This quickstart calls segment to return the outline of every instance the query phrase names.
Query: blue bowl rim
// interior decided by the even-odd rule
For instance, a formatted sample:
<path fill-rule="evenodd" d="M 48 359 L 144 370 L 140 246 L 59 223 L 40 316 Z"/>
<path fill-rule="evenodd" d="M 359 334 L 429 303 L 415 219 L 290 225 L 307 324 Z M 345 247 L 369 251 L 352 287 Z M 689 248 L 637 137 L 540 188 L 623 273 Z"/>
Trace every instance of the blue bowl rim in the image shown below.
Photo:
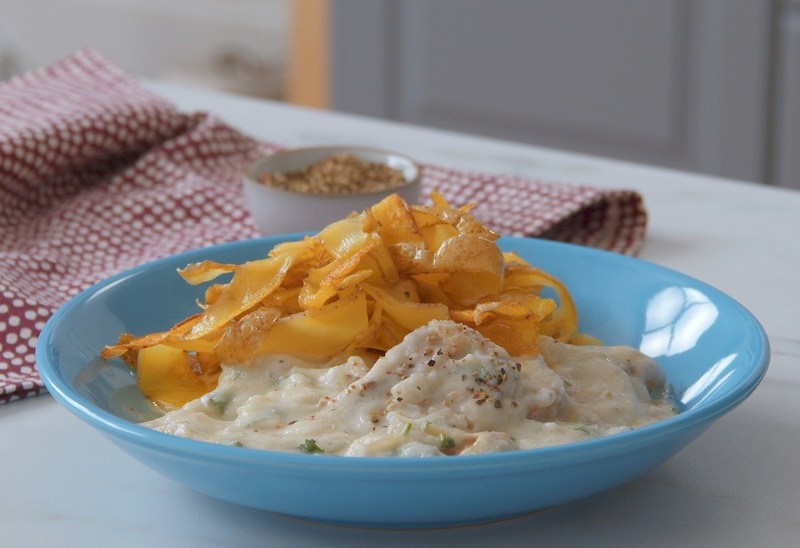
<path fill-rule="evenodd" d="M 242 463 L 279 465 L 289 468 L 309 468 L 317 471 L 336 470 L 352 470 L 364 473 L 411 469 L 416 473 L 440 473 L 468 468 L 472 471 L 502 469 L 510 471 L 520 468 L 551 468 L 554 464 L 564 466 L 657 444 L 672 435 L 689 432 L 709 424 L 738 405 L 753 392 L 766 373 L 770 355 L 769 341 L 763 327 L 753 315 L 736 300 L 719 290 L 695 278 L 645 260 L 567 243 L 525 237 L 507 236 L 499 240 L 500 245 L 516 241 L 528 241 L 537 246 L 558 246 L 576 253 L 607 257 L 612 254 L 618 261 L 648 266 L 685 281 L 735 305 L 752 322 L 757 335 L 755 349 L 757 355 L 749 374 L 721 397 L 709 404 L 701 403 L 672 417 L 632 430 L 598 438 L 546 447 L 480 455 L 462 455 L 457 458 L 435 459 L 423 457 L 400 458 L 394 457 L 344 457 L 318 454 L 308 455 L 228 446 L 195 440 L 158 432 L 121 418 L 87 401 L 65 380 L 48 355 L 50 338 L 63 317 L 99 290 L 150 269 L 169 263 L 188 263 L 223 249 L 249 248 L 260 243 L 268 249 L 280 242 L 300 238 L 308 233 L 291 233 L 234 241 L 189 250 L 147 262 L 106 278 L 77 294 L 54 313 L 41 331 L 36 350 L 37 368 L 49 392 L 63 405 L 82 420 L 121 441 L 159 451 L 235 461 Z"/>

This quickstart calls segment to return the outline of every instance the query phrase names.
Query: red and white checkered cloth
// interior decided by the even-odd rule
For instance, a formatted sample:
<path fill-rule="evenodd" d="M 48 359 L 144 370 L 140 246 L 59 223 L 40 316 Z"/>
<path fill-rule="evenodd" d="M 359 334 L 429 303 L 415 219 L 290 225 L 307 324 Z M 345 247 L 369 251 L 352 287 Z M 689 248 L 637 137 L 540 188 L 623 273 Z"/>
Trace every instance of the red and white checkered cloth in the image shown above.
<path fill-rule="evenodd" d="M 109 275 L 159 257 L 200 246 L 257 236 L 257 231 L 244 206 L 239 173 L 257 156 L 278 149 L 278 145 L 260 142 L 231 128 L 211 114 L 178 112 L 173 105 L 142 88 L 137 81 L 92 49 L 86 49 L 46 68 L 0 84 L 0 404 L 45 391 L 35 368 L 34 350 L 38 335 L 48 317 L 74 294 Z M 644 239 L 646 215 L 640 196 L 632 191 L 598 189 L 428 166 L 423 169 L 423 191 L 438 189 L 451 203 L 480 202 L 473 213 L 500 233 L 546 237 L 634 255 Z"/>

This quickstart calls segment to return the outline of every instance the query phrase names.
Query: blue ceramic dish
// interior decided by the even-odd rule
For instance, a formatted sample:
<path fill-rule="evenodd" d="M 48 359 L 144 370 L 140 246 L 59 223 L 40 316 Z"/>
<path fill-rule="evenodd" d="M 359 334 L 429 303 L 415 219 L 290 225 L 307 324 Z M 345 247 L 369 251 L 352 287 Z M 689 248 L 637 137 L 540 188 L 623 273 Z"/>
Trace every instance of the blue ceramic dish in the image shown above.
<path fill-rule="evenodd" d="M 101 431 L 128 453 L 167 477 L 223 500 L 294 516 L 377 527 L 428 527 L 475 523 L 517 515 L 584 497 L 630 481 L 665 461 L 703 432 L 711 423 L 743 401 L 754 390 L 767 370 L 770 346 L 762 328 L 747 310 L 720 291 L 689 277 L 643 261 L 586 248 L 532 239 L 502 238 L 501 245 L 559 277 L 567 285 L 579 309 L 581 330 L 597 336 L 607 344 L 629 344 L 656 358 L 666 372 L 680 412 L 676 417 L 632 431 L 587 441 L 546 448 L 498 454 L 434 458 L 356 458 L 271 452 L 210 444 L 159 433 L 136 425 L 152 413 L 127 366 L 116 360 L 103 362 L 97 352 L 124 331 L 138 334 L 165 329 L 195 311 L 195 298 L 202 297 L 202 287 L 188 286 L 174 269 L 204 259 L 235 263 L 264 256 L 274 244 L 293 237 L 285 236 L 225 244 L 168 257 L 114 276 L 81 293 L 54 314 L 41 333 L 36 355 L 39 370 L 51 394 L 74 414 Z"/>

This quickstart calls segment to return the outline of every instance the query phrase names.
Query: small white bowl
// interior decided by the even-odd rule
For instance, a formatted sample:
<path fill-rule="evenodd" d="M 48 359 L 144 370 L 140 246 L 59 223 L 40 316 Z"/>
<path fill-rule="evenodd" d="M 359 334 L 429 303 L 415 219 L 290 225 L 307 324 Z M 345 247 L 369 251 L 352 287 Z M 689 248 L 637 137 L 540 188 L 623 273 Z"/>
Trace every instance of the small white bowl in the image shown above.
<path fill-rule="evenodd" d="M 339 146 L 327 146 L 289 149 L 272 154 L 254 162 L 244 175 L 244 189 L 245 203 L 263 235 L 272 235 L 291 232 L 320 230 L 332 222 L 342 219 L 352 212 L 359 212 L 373 205 L 392 193 L 397 193 L 409 203 L 416 203 L 419 198 L 420 186 L 420 168 L 415 162 L 404 156 L 388 151 L 363 147 Z M 362 160 L 385 165 L 401 172 L 406 182 L 401 186 L 383 191 L 341 195 L 300 193 L 273 187 L 258 180 L 263 173 L 284 173 L 298 171 L 329 157 L 344 154 L 352 155 Z"/>

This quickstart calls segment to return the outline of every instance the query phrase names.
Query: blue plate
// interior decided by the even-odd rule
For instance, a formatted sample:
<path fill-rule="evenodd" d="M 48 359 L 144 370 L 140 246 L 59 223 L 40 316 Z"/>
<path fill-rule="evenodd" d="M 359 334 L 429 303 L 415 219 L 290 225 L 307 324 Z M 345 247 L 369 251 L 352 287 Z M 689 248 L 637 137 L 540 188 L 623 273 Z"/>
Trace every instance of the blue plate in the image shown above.
<path fill-rule="evenodd" d="M 607 344 L 626 344 L 640 349 L 663 365 L 680 411 L 675 417 L 630 432 L 560 446 L 498 454 L 434 458 L 358 458 L 280 453 L 217 445 L 164 434 L 136 425 L 152 413 L 130 370 L 118 360 L 105 362 L 98 358 L 99 350 L 123 332 L 139 334 L 165 329 L 195 311 L 195 298 L 202 298 L 203 288 L 187 285 L 174 270 L 204 259 L 235 263 L 262 257 L 274 245 L 295 235 L 230 243 L 171 256 L 116 275 L 79 294 L 54 314 L 41 333 L 36 353 L 37 365 L 47 387 L 59 402 L 133 456 L 165 476 L 200 491 L 231 502 L 295 516 L 375 527 L 430 527 L 483 522 L 517 515 L 584 497 L 630 481 L 668 459 L 705 430 L 715 420 L 740 403 L 754 390 L 767 370 L 770 346 L 762 328 L 749 312 L 725 294 L 697 280 L 653 264 L 615 254 L 565 244 L 521 238 L 502 238 L 501 248 L 518 252 L 523 258 L 561 278 L 571 292 L 579 309 L 581 330 L 599 337 Z"/>

